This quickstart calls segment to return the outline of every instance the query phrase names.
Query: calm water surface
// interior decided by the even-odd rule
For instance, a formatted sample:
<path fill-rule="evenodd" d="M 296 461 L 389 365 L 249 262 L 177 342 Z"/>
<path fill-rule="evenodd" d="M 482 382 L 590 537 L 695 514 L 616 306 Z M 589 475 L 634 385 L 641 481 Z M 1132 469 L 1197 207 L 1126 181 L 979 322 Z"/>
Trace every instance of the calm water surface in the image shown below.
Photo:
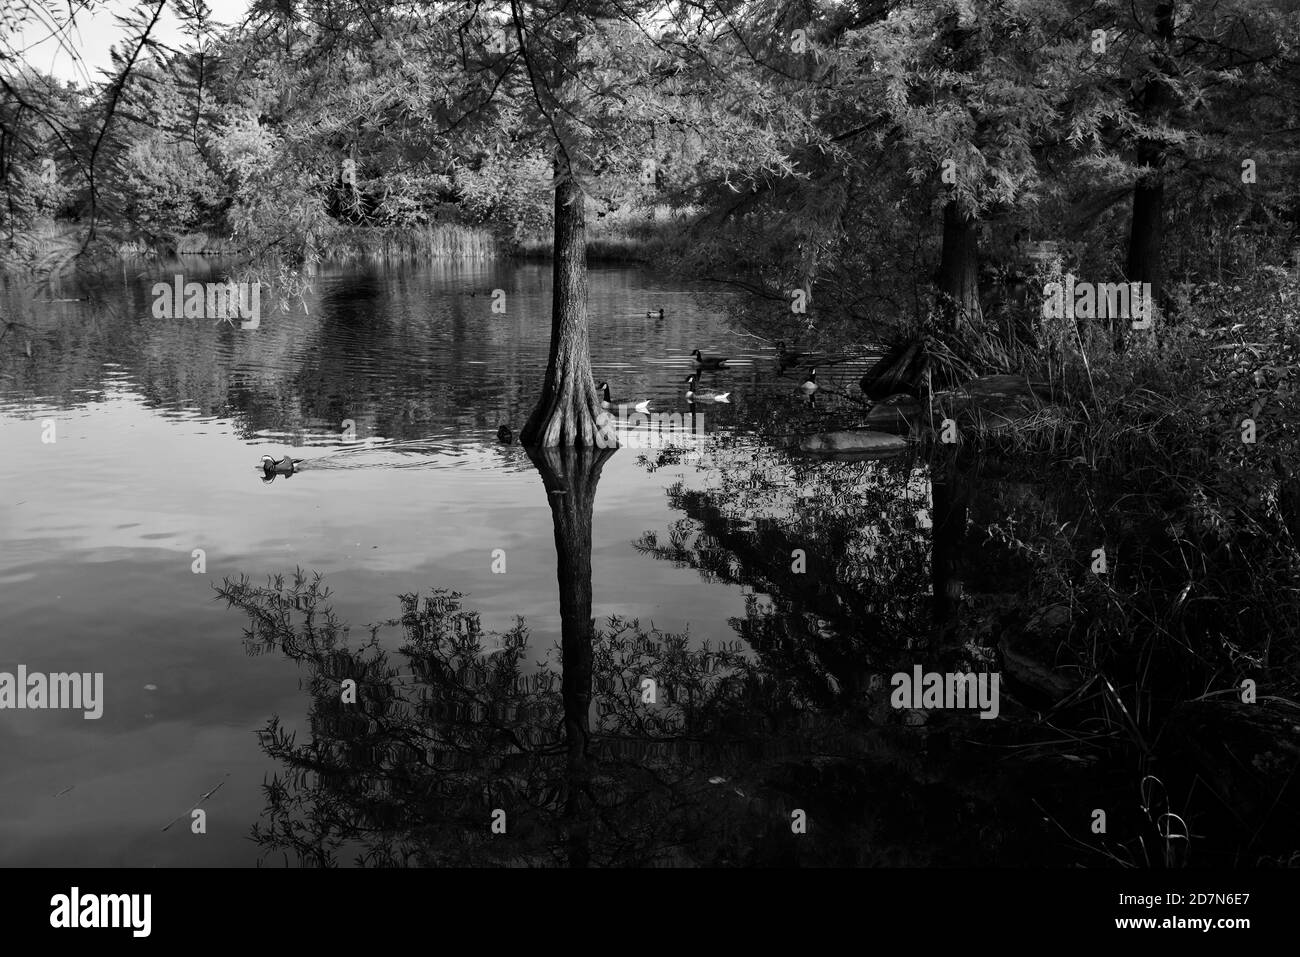
<path fill-rule="evenodd" d="M 553 519 L 539 473 L 522 450 L 495 442 L 497 425 L 522 426 L 544 372 L 549 332 L 549 266 L 454 266 L 326 269 L 297 307 L 282 312 L 264 305 L 261 328 L 251 332 L 205 320 L 153 319 L 149 286 L 175 271 L 164 267 L 126 269 L 116 287 L 38 293 L 16 284 L 5 290 L 1 318 L 21 321 L 0 344 L 0 593 L 4 595 L 0 668 L 105 673 L 105 716 L 89 722 L 78 712 L 7 711 L 0 716 L 0 864 L 250 865 L 259 857 L 247 834 L 266 803 L 262 785 L 275 770 L 254 734 L 276 713 L 290 729 L 304 727 L 303 671 L 280 655 L 250 655 L 239 638 L 247 620 L 215 597 L 214 584 L 245 575 L 256 584 L 300 568 L 325 575 L 336 614 L 364 636 L 367 624 L 400 615 L 398 595 L 437 587 L 463 592 L 487 631 L 503 631 L 525 616 L 535 658 L 560 639 Z M 755 360 L 705 383 L 735 393 L 734 405 L 706 407 L 706 430 L 744 462 L 748 431 L 771 410 L 800 407 L 795 377 L 778 378 L 768 345 L 727 322 L 725 296 L 630 269 L 592 269 L 591 295 L 593 371 L 622 399 L 651 399 L 656 411 L 684 410 L 683 385 L 692 348 Z M 646 553 L 646 532 L 668 539 L 688 488 L 720 480 L 687 456 L 648 465 L 641 452 L 623 448 L 604 464 L 594 504 L 591 562 L 592 615 L 633 617 L 701 643 L 733 640 L 756 600 L 753 587 Z M 324 466 L 266 484 L 253 468 L 261 454 L 290 452 Z M 851 389 L 862 363 L 844 363 L 821 371 L 822 385 Z M 220 784 L 206 801 L 207 835 L 190 833 L 188 809 Z M 492 314 L 489 291 L 506 290 L 507 314 Z M 492 550 L 505 550 L 507 573 L 492 573 Z M 91 301 L 53 304 L 32 299 L 92 295 Z M 55 423 L 57 442 L 41 442 L 45 420 Z M 194 572 L 195 549 L 203 549 L 207 568 Z M 644 318 L 663 306 L 667 319 Z"/>

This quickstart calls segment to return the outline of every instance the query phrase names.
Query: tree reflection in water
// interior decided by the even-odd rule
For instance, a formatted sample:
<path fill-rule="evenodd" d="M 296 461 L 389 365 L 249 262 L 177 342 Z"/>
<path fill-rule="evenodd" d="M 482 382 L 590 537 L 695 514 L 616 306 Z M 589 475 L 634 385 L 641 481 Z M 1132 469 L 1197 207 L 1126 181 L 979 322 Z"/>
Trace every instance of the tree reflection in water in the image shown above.
<path fill-rule="evenodd" d="M 922 647 L 927 642 L 932 539 L 926 473 L 907 462 L 850 461 L 830 462 L 793 457 L 766 445 L 711 448 L 703 480 L 688 487 L 680 481 L 668 488 L 668 505 L 686 516 L 670 527 L 666 536 L 647 531 L 636 544 L 644 552 L 746 590 L 746 617 L 731 624 L 773 671 L 788 676 L 809 699 L 823 706 L 858 700 L 905 649 Z"/>
<path fill-rule="evenodd" d="M 261 733 L 262 748 L 284 768 L 265 785 L 266 809 L 252 833 L 266 858 L 327 867 L 344 860 L 387 866 L 497 866 L 985 864 L 999 861 L 1009 839 L 1001 821 L 1006 796 L 992 775 L 971 776 L 962 761 L 935 760 L 889 703 L 887 671 L 930 637 L 925 492 L 907 468 L 866 480 L 862 464 L 813 468 L 752 454 L 749 472 L 734 462 L 717 490 L 672 489 L 671 498 L 690 517 L 662 543 L 647 533 L 639 547 L 748 589 L 748 610 L 732 647 L 714 648 L 618 618 L 591 620 L 592 505 L 608 451 L 556 449 L 532 452 L 554 520 L 562 639 L 540 662 L 531 662 L 525 619 L 503 634 L 488 634 L 455 591 L 402 595 L 400 616 L 370 626 L 370 638 L 359 646 L 332 612 L 322 579 L 302 574 L 261 587 L 228 579 L 220 590 L 230 605 L 247 612 L 249 653 L 276 651 L 307 668 L 310 701 L 305 741 L 275 718 Z M 1034 832 L 1016 836 L 1016 861 L 1042 859 Z M 790 816 L 798 808 L 807 814 L 808 833 L 793 833 Z M 344 680 L 356 680 L 357 704 L 343 703 Z M 506 812 L 506 833 L 490 830 L 495 809 Z M 806 572 L 793 572 L 792 550 L 805 550 Z M 656 702 L 642 700 L 646 677 L 656 683 Z"/>
<path fill-rule="evenodd" d="M 863 859 L 913 864 L 1063 864 L 1073 853 L 1043 827 L 1043 815 L 1031 802 L 1059 789 L 1039 779 L 1026 786 L 1024 776 L 1033 772 L 1012 755 L 1024 730 L 1008 722 L 983 722 L 959 712 L 893 710 L 889 705 L 890 677 L 920 664 L 927 672 L 988 671 L 995 660 L 991 646 L 963 622 L 963 585 L 973 546 L 967 531 L 975 463 L 944 455 L 925 468 L 909 458 L 829 460 L 801 457 L 763 443 L 724 435 L 693 463 L 698 474 L 668 487 L 668 505 L 684 515 L 663 533 L 648 530 L 636 544 L 643 552 L 745 590 L 747 612 L 730 625 L 756 654 L 758 669 L 783 681 L 791 698 L 807 703 L 809 720 L 839 724 L 843 749 L 811 756 L 805 764 L 819 771 L 820 788 L 833 778 L 841 785 L 839 814 L 871 820 L 874 852 Z M 688 465 L 690 457 L 671 452 L 640 460 L 650 470 Z"/>
<path fill-rule="evenodd" d="M 528 630 L 523 618 L 505 634 L 488 635 L 454 591 L 401 596 L 401 616 L 370 626 L 370 638 L 358 647 L 331 609 L 323 580 L 301 573 L 257 587 L 245 579 L 223 582 L 221 596 L 250 617 L 245 641 L 250 653 L 277 651 L 308 669 L 307 741 L 273 718 L 261 733 L 261 747 L 285 769 L 265 785 L 267 807 L 253 834 L 264 853 L 310 865 L 333 866 L 344 854 L 365 865 L 607 865 L 763 863 L 840 857 L 853 851 L 827 828 L 792 834 L 790 813 L 799 805 L 816 821 L 815 803 L 798 803 L 782 760 L 818 752 L 836 732 L 830 724 L 801 720 L 803 703 L 788 682 L 776 681 L 738 648 L 691 647 L 685 635 L 665 633 L 612 617 L 598 630 L 591 618 L 590 554 L 593 500 L 608 450 L 548 450 L 534 455 L 554 518 L 562 617 L 562 642 L 533 671 L 527 670 Z M 492 811 L 506 811 L 507 833 L 491 833 Z M 357 704 L 343 703 L 342 686 L 347 678 L 356 681 Z M 656 681 L 657 702 L 643 702 L 642 679 Z"/>

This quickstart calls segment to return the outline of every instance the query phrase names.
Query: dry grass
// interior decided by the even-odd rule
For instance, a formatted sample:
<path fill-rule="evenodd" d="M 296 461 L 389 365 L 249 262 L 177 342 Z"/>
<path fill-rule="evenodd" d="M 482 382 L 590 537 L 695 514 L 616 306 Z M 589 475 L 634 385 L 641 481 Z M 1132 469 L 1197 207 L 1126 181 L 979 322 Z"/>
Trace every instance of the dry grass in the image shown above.
<path fill-rule="evenodd" d="M 500 250 L 497 238 L 489 229 L 451 224 L 435 224 L 420 227 L 393 229 L 374 227 L 342 228 L 317 243 L 317 252 L 322 260 L 344 260 L 368 258 L 389 259 L 491 259 L 496 257 Z"/>

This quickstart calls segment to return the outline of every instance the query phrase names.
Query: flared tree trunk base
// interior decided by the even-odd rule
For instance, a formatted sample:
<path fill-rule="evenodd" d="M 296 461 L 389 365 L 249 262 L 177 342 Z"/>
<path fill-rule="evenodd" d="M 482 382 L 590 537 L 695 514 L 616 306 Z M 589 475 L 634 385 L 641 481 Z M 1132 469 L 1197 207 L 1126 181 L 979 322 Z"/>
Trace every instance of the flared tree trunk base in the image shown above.
<path fill-rule="evenodd" d="M 577 181 L 558 170 L 554 209 L 554 245 L 551 342 L 547 370 L 540 399 L 521 432 L 520 439 L 525 446 L 611 448 L 617 445 L 612 416 L 603 409 L 591 375 L 587 307 L 588 289 L 585 234 L 585 198 Z"/>
<path fill-rule="evenodd" d="M 613 416 L 602 407 L 588 368 L 584 370 L 564 370 L 557 375 L 559 388 L 551 388 L 534 409 L 521 432 L 520 440 L 523 445 L 545 447 L 578 446 L 612 448 L 617 445 Z"/>

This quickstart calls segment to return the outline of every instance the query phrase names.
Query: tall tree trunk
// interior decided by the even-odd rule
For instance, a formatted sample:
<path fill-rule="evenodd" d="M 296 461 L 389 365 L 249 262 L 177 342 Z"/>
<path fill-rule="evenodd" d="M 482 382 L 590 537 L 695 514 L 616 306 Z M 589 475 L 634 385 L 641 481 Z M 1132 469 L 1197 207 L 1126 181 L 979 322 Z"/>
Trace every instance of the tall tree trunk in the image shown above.
<path fill-rule="evenodd" d="M 1129 248 L 1125 276 L 1129 282 L 1149 283 L 1153 301 L 1162 302 L 1163 254 L 1165 144 L 1158 139 L 1142 138 L 1137 144 L 1136 161 L 1142 172 L 1134 187 Z M 1169 50 L 1174 37 L 1175 4 L 1169 0 L 1162 0 L 1155 8 L 1155 35 L 1163 50 L 1156 57 L 1157 70 L 1146 77 L 1141 95 L 1142 117 L 1147 124 L 1158 122 L 1172 105 L 1173 97 L 1167 76 Z M 1114 328 L 1115 347 L 1121 351 L 1124 347 L 1128 321 L 1116 321 Z"/>
<path fill-rule="evenodd" d="M 562 634 L 562 693 L 567 760 L 565 813 L 569 862 L 571 867 L 585 867 L 589 864 L 591 818 L 589 750 L 595 631 L 592 613 L 591 553 L 594 500 L 603 464 L 614 451 L 583 448 L 529 448 L 529 456 L 541 474 L 552 513 L 557 562 Z"/>
<path fill-rule="evenodd" d="M 956 200 L 950 200 L 944 208 L 943 237 L 942 252 L 938 278 L 938 289 L 951 300 L 945 304 L 950 311 L 949 321 L 953 330 L 964 322 L 975 324 L 982 318 L 978 287 L 978 245 L 976 220 L 962 211 Z"/>
<path fill-rule="evenodd" d="M 552 329 L 548 365 L 541 397 L 520 435 L 522 444 L 541 446 L 613 446 L 613 431 L 605 427 L 612 417 L 602 410 L 590 369 L 587 303 L 588 289 L 585 230 L 585 197 L 568 169 L 555 189 Z"/>
<path fill-rule="evenodd" d="M 1162 271 L 1164 183 L 1159 170 L 1163 163 L 1163 149 L 1150 141 L 1143 141 L 1139 146 L 1137 154 L 1138 164 L 1148 171 L 1134 186 L 1131 227 L 1126 276 L 1130 282 L 1151 282 L 1153 295 L 1158 295 L 1161 289 Z"/>

